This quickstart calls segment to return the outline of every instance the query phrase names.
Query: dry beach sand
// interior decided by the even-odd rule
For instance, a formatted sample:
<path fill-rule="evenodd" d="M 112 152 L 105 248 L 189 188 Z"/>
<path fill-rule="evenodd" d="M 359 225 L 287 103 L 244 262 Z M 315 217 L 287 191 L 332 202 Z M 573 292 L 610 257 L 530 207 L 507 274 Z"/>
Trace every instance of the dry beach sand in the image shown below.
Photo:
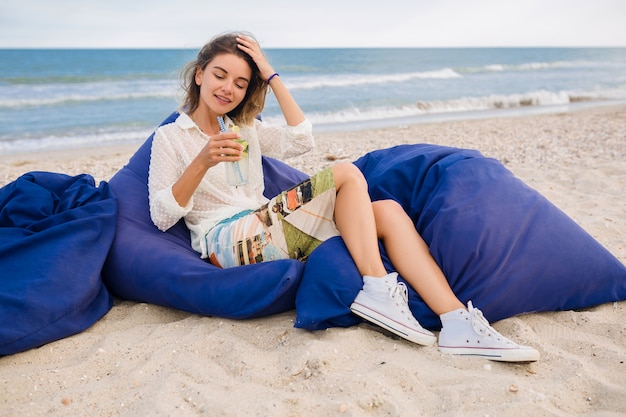
<path fill-rule="evenodd" d="M 254 320 L 239 321 L 195 315 L 153 305 L 117 300 L 111 312 L 85 332 L 26 352 L 0 358 L 0 415 L 5 416 L 366 416 L 570 416 L 574 415 L 611 416 L 626 415 L 626 302 L 605 304 L 580 311 L 551 312 L 525 315 L 496 322 L 494 327 L 515 340 L 538 348 L 543 358 L 532 364 L 506 364 L 440 354 L 435 347 L 421 347 L 381 332 L 368 325 L 311 332 L 293 328 L 294 311 Z M 626 263 L 626 106 L 607 106 L 556 114 L 409 125 L 383 129 L 317 134 L 318 149 L 289 163 L 309 173 L 338 160 L 354 160 L 365 152 L 401 143 L 430 143 L 476 149 L 503 162 L 509 169 L 571 216 L 621 261 Z M 139 145 L 0 157 L 0 186 L 30 170 L 43 170 L 70 174 L 89 173 L 104 181 L 122 167 Z"/>

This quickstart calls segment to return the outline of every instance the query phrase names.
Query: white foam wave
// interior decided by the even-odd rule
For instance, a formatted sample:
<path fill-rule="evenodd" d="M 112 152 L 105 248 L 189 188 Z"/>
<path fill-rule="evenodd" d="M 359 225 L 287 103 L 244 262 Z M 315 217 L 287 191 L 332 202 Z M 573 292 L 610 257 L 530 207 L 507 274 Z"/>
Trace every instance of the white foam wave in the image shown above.
<path fill-rule="evenodd" d="M 532 106 L 563 104 L 570 102 L 570 94 L 566 92 L 535 91 L 529 93 L 505 95 L 493 95 L 482 97 L 463 97 L 458 99 L 446 100 L 439 100 L 427 102 L 419 102 L 415 105 L 424 112 L 459 111 L 480 110 Z"/>
<path fill-rule="evenodd" d="M 560 105 L 584 101 L 594 101 L 618 99 L 626 99 L 626 88 L 622 91 L 574 92 L 564 92 L 535 91 L 520 94 L 502 95 L 493 95 L 482 97 L 464 97 L 456 99 L 446 100 L 420 101 L 412 105 L 392 107 L 350 108 L 335 112 L 327 112 L 307 113 L 307 117 L 311 120 L 314 125 L 335 124 L 410 117 L 430 114 L 492 110 Z M 283 122 L 282 116 L 268 116 L 263 119 L 270 123 L 279 124 Z"/>
<path fill-rule="evenodd" d="M 362 85 L 381 84 L 403 82 L 415 79 L 439 79 L 458 78 L 462 76 L 451 68 L 445 68 L 440 70 L 380 75 L 382 74 L 355 74 L 337 75 L 332 77 L 324 76 L 308 76 L 305 78 L 287 81 L 287 87 L 292 90 L 307 90 L 326 87 L 345 87 Z"/>
<path fill-rule="evenodd" d="M 159 81 L 132 81 L 100 82 L 77 84 L 52 84 L 36 85 L 0 86 L 0 108 L 18 108 L 48 106 L 53 106 L 66 103 L 79 102 L 113 101 L 120 100 L 152 98 L 171 98 L 176 94 L 178 86 L 174 82 L 167 80 Z"/>
<path fill-rule="evenodd" d="M 580 60 L 578 61 L 563 61 L 541 62 L 529 62 L 517 64 L 507 64 L 497 63 L 489 64 L 479 67 L 466 67 L 454 68 L 458 73 L 463 74 L 490 73 L 499 72 L 527 72 L 548 70 L 571 69 L 588 69 L 599 68 L 604 69 L 616 66 L 615 62 L 589 61 Z"/>
<path fill-rule="evenodd" d="M 491 65 L 487 65 L 483 68 L 488 71 L 497 72 L 503 71 L 505 70 L 505 66 L 500 64 L 493 64 Z"/>
<path fill-rule="evenodd" d="M 24 153 L 28 152 L 89 147 L 140 142 L 148 137 L 153 131 L 149 129 L 138 129 L 136 130 L 126 130 L 110 131 L 95 133 L 78 133 L 63 135 L 51 135 L 40 137 L 34 137 L 11 140 L 0 140 L 0 155 L 6 155 L 16 153 Z"/>
<path fill-rule="evenodd" d="M 468 72 L 484 71 L 489 72 L 516 71 L 533 71 L 549 69 L 580 68 L 605 67 L 609 64 L 604 62 L 584 61 L 554 61 L 552 62 L 531 62 L 512 65 L 500 64 L 494 64 L 486 65 L 481 68 L 477 68 L 472 71 L 472 69 L 467 69 Z"/>
<path fill-rule="evenodd" d="M 421 101 L 410 105 L 363 108 L 353 107 L 334 112 L 307 112 L 307 116 L 316 127 L 347 125 L 354 123 L 365 123 L 377 120 L 388 120 L 460 112 L 477 112 L 487 110 L 547 107 L 553 105 L 564 105 L 583 101 L 626 100 L 626 85 L 619 89 L 589 92 L 562 92 L 536 91 L 507 95 L 493 95 L 482 97 L 465 97 L 448 100 Z M 146 139 L 152 132 L 152 128 L 135 128 L 114 127 L 96 132 L 69 132 L 63 135 L 33 135 L 21 138 L 0 138 L 0 154 L 9 154 L 21 152 L 87 147 L 120 143 L 138 143 Z M 283 115 L 265 113 L 262 118 L 270 124 L 283 125 L 284 121 Z"/>

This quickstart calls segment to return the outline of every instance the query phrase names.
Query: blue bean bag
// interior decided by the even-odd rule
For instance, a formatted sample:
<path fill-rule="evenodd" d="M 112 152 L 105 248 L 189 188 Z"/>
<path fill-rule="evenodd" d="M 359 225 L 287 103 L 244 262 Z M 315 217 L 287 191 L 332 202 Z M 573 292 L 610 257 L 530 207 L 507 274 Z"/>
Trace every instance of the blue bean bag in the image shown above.
<path fill-rule="evenodd" d="M 221 269 L 202 260 L 191 247 L 189 232 L 182 220 L 166 232 L 159 231 L 150 220 L 147 181 L 152 139 L 152 135 L 140 148 L 125 167 L 113 176 L 108 183 L 118 199 L 118 216 L 116 236 L 103 270 L 103 280 L 114 295 L 128 299 L 167 306 L 194 313 L 240 319 L 263 316 L 293 309 L 295 305 L 295 295 L 300 282 L 304 265 L 297 260 L 284 260 L 225 269 Z M 304 174 L 290 168 L 280 161 L 264 158 L 263 162 L 264 174 L 268 181 L 265 192 L 269 198 L 306 178 Z M 172 123 L 179 114 L 174 112 L 162 124 Z"/>
<path fill-rule="evenodd" d="M 399 202 L 412 219 L 450 283 L 453 290 L 464 303 L 471 299 L 490 321 L 495 321 L 523 313 L 575 309 L 626 299 L 626 269 L 623 264 L 565 214 L 537 192 L 526 185 L 496 160 L 484 157 L 476 151 L 428 145 L 403 145 L 366 154 L 355 162 L 367 178 L 372 200 L 393 199 Z M 349 307 L 363 283 L 340 237 L 335 237 L 317 248 L 309 257 L 297 296 L 295 326 L 308 329 L 322 329 L 333 326 L 349 326 L 361 320 L 350 313 Z M 435 330 L 440 328 L 440 321 L 415 292 L 409 289 L 409 301 L 412 312 L 425 327 Z M 393 267 L 382 249 L 387 269 L 392 271 Z"/>
<path fill-rule="evenodd" d="M 115 198 L 106 183 L 95 186 L 93 178 L 87 175 L 71 176 L 46 172 L 30 172 L 0 189 L 0 355 L 8 355 L 36 347 L 83 331 L 108 312 L 112 305 L 112 299 L 101 280 L 101 270 L 114 237 L 117 209 Z"/>
<path fill-rule="evenodd" d="M 515 177 L 496 160 L 484 158 L 479 152 L 431 145 L 406 145 L 369 153 L 355 162 L 368 178 L 372 199 L 392 198 L 399 202 L 411 216 L 461 301 L 471 300 L 493 321 L 527 312 L 579 308 L 626 298 L 626 269 L 620 262 L 555 206 Z M 311 329 L 353 325 L 361 320 L 349 312 L 349 306 L 363 283 L 340 237 L 333 238 L 318 247 L 304 264 L 291 259 L 222 270 L 201 260 L 190 246 L 189 233 L 182 221 L 166 232 L 158 231 L 149 218 L 147 182 L 151 143 L 150 137 L 121 171 L 110 180 L 110 186 L 118 198 L 119 207 L 116 236 L 103 270 L 103 279 L 111 292 L 123 298 L 162 305 L 200 314 L 240 319 L 267 315 L 296 308 L 296 327 Z M 263 158 L 267 198 L 305 179 L 304 174 L 276 160 Z M 428 328 L 438 329 L 440 322 L 414 291 L 410 290 L 410 305 L 417 318 Z M 387 269 L 394 269 L 382 250 Z M 174 113 L 163 123 L 171 123 L 178 115 Z"/>

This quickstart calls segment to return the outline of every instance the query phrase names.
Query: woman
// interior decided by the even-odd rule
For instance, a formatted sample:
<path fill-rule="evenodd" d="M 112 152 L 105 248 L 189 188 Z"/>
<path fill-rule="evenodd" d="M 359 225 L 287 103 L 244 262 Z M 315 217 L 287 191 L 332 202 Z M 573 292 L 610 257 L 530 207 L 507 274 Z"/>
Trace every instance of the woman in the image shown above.
<path fill-rule="evenodd" d="M 262 153 L 274 157 L 287 157 L 305 153 L 314 146 L 311 125 L 252 37 L 241 34 L 226 34 L 215 38 L 201 49 L 196 60 L 186 66 L 183 74 L 186 94 L 181 113 L 176 122 L 157 129 L 153 141 L 149 177 L 150 215 L 158 229 L 167 230 L 183 217 L 191 232 L 192 246 L 202 257 L 219 266 L 226 267 L 290 257 L 303 260 L 321 241 L 340 234 L 363 278 L 363 286 L 350 308 L 361 317 L 415 343 L 429 345 L 437 341 L 434 334 L 422 328 L 409 310 L 406 286 L 397 280 L 397 272 L 387 273 L 382 262 L 377 242 L 382 241 L 396 269 L 441 319 L 443 327 L 439 339 L 439 349 L 446 353 L 482 356 L 501 361 L 537 361 L 540 355 L 535 349 L 518 345 L 500 335 L 469 302 L 468 309 L 458 300 L 410 219 L 394 200 L 370 202 L 366 180 L 352 163 L 340 163 L 315 175 L 306 181 L 268 201 L 263 195 Z M 286 122 L 286 127 L 270 127 L 255 118 L 263 109 L 268 85 L 276 97 Z M 246 184 L 237 186 L 227 185 L 223 165 L 241 161 L 245 146 L 235 140 L 242 138 L 247 141 L 246 155 L 249 159 L 249 178 Z M 240 128 L 239 132 L 229 131 L 235 124 Z"/>

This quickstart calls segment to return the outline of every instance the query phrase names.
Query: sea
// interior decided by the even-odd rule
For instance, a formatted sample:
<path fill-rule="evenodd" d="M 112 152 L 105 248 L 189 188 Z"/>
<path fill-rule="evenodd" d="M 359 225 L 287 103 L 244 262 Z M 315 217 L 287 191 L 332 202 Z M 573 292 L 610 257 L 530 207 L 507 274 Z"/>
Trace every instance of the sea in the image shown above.
<path fill-rule="evenodd" d="M 266 49 L 265 53 L 314 126 L 314 132 L 360 129 L 446 120 L 565 111 L 578 107 L 626 102 L 626 48 L 380 48 L 326 49 Z M 178 108 L 181 96 L 179 70 L 195 57 L 197 50 L 187 49 L 0 49 L 0 155 L 26 152 L 143 142 L 166 116 Z M 268 123 L 283 124 L 280 109 L 271 93 L 261 116 Z"/>

